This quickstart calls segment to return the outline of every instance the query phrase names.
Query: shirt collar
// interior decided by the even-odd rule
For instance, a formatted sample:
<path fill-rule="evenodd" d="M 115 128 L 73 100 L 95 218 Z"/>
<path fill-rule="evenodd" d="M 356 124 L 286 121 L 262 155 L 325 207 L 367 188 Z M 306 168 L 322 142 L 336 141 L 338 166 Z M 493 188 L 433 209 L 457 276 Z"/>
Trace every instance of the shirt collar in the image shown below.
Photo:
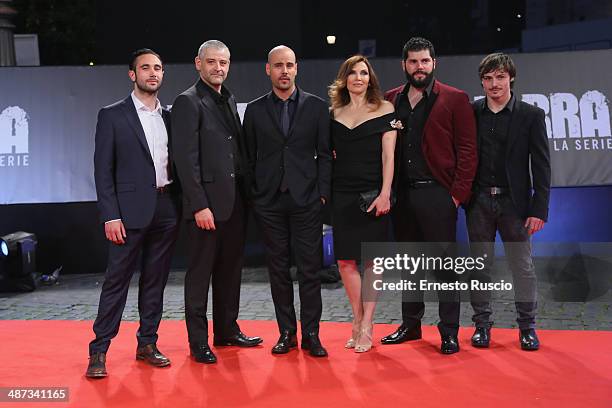
<path fill-rule="evenodd" d="M 422 94 L 426 97 L 427 97 L 432 94 L 431 93 L 434 85 L 435 79 L 436 78 L 432 78 L 431 82 L 429 84 L 425 89 Z M 411 85 L 408 83 L 404 88 L 402 94 L 407 95 Z"/>
<path fill-rule="evenodd" d="M 500 110 L 500 112 L 507 109 L 508 111 L 512 113 L 513 111 L 516 99 L 514 94 L 515 93 L 511 92 L 511 97 L 507 104 L 505 105 L 503 109 Z M 484 104 L 483 102 L 482 110 L 489 109 L 486 97 L 485 96 Z"/>
<path fill-rule="evenodd" d="M 231 96 L 229 92 L 226 87 L 222 85 L 221 87 L 221 91 L 220 93 L 218 92 L 205 82 L 204 81 L 200 79 L 204 86 L 204 87 L 209 93 L 215 102 L 219 104 L 227 102 Z"/>
<path fill-rule="evenodd" d="M 149 108 L 143 103 L 139 100 L 134 91 L 132 91 L 131 96 L 134 104 L 137 111 L 142 110 L 148 112 L 156 112 L 161 115 L 161 105 L 159 99 L 156 99 L 156 105 L 153 111 L 149 110 Z"/>
<path fill-rule="evenodd" d="M 297 86 L 294 90 L 294 91 L 287 99 L 288 101 L 295 102 L 295 101 L 297 98 L 298 89 Z M 283 100 L 278 97 L 274 91 L 272 91 L 272 97 L 274 102 L 283 102 Z"/>

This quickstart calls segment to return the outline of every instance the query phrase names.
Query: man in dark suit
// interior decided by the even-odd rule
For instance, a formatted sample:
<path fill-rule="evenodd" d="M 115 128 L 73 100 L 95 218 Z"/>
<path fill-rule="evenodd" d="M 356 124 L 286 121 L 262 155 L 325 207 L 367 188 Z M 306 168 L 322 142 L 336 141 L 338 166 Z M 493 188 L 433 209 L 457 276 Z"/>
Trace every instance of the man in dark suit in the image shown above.
<path fill-rule="evenodd" d="M 129 69 L 129 76 L 135 86 L 132 94 L 125 99 L 100 110 L 96 129 L 94 165 L 98 204 L 107 239 L 111 242 L 108 264 L 100 297 L 98 314 L 93 326 L 96 337 L 89 345 L 90 362 L 85 376 L 95 378 L 107 376 L 105 364 L 106 356 L 111 340 L 118 332 L 131 278 L 135 270 L 140 270 L 139 289 L 139 302 L 140 326 L 137 333 L 138 345 L 135 357 L 155 366 L 167 366 L 171 362 L 157 348 L 157 331 L 162 317 L 163 293 L 168 278 L 172 250 L 177 236 L 180 207 L 179 189 L 172 170 L 172 151 L 170 147 L 169 112 L 162 108 L 157 96 L 163 77 L 163 66 L 159 55 L 147 48 L 134 52 Z"/>
<path fill-rule="evenodd" d="M 477 119 L 479 164 L 474 186 L 474 197 L 467 210 L 467 223 L 470 240 L 476 256 L 484 256 L 488 267 L 493 263 L 495 235 L 498 230 L 504 244 L 507 258 L 513 277 L 518 318 L 520 346 L 524 350 L 538 350 L 539 340 L 535 331 L 535 320 L 537 304 L 536 276 L 531 254 L 530 235 L 542 229 L 547 219 L 551 179 L 549 148 L 545 125 L 545 115 L 543 110 L 516 99 L 511 90 L 516 76 L 516 69 L 511 57 L 502 53 L 494 53 L 485 57 L 479 67 L 480 78 L 486 97 L 472 104 Z M 491 317 L 490 291 L 472 292 L 473 319 L 476 328 L 471 344 L 476 347 L 488 347 L 491 339 Z M 491 282 L 487 267 L 482 273 L 473 276 L 484 282 Z"/>
<path fill-rule="evenodd" d="M 228 346 L 252 347 L 262 342 L 260 337 L 248 337 L 241 332 L 237 322 L 239 310 L 241 275 L 246 228 L 245 179 L 247 168 L 244 158 L 241 126 L 234 97 L 223 84 L 229 71 L 230 55 L 228 47 L 220 41 L 210 40 L 201 45 L 195 58 L 195 66 L 200 75 L 197 82 L 177 97 L 172 107 L 173 143 L 178 173 L 183 189 L 184 216 L 188 232 L 189 258 L 185 282 L 185 315 L 191 354 L 198 363 L 216 363 L 216 357 L 208 345 L 207 301 L 210 282 L 212 276 L 214 346 Z"/>
<path fill-rule="evenodd" d="M 296 87 L 297 64 L 294 52 L 286 46 L 277 46 L 270 51 L 265 69 L 272 82 L 272 91 L 248 104 L 244 119 L 244 128 L 247 145 L 249 169 L 253 176 L 252 193 L 255 212 L 262 228 L 275 310 L 281 336 L 271 352 L 275 354 L 284 354 L 297 346 L 297 327 L 293 293 L 293 285 L 289 270 L 291 241 L 298 272 L 301 309 L 302 348 L 309 350 L 311 355 L 319 357 L 327 356 L 327 352 L 321 344 L 318 334 L 322 307 L 319 273 L 322 256 L 322 223 L 320 215 L 321 207 L 330 197 L 331 159 L 329 140 L 329 114 L 327 105 L 323 100 Z"/>
<path fill-rule="evenodd" d="M 393 211 L 396 240 L 408 242 L 451 243 L 456 241 L 457 206 L 468 202 L 477 165 L 475 121 L 468 97 L 464 92 L 444 84 L 434 78 L 436 59 L 433 45 L 426 39 L 416 37 L 411 39 L 404 45 L 402 64 L 408 83 L 387 92 L 384 97 L 395 104 L 395 110 L 403 125 L 403 131 L 398 133 L 396 148 L 396 177 L 394 181 L 399 200 Z M 458 339 L 459 317 L 460 306 L 457 292 L 440 292 L 439 312 L 440 320 L 438 326 L 441 337 L 441 353 L 450 354 L 459 351 Z M 423 292 L 416 292 L 411 300 L 417 300 L 402 303 L 402 324 L 395 332 L 381 339 L 382 344 L 396 344 L 421 338 L 421 322 L 425 306 L 422 300 Z M 444 278 L 455 279 L 448 271 Z"/>

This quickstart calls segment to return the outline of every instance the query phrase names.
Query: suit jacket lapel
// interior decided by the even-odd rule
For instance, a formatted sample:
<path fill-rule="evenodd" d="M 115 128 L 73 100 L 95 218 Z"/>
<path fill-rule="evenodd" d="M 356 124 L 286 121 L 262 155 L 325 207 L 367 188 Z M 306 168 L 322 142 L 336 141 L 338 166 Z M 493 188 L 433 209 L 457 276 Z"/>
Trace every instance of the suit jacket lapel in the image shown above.
<path fill-rule="evenodd" d="M 224 119 L 220 110 L 216 105 L 216 104 L 209 95 L 204 95 L 200 100 L 207 110 L 211 111 L 216 118 L 228 132 L 233 133 L 235 132 L 231 129 L 230 129 L 228 125 Z"/>
<path fill-rule="evenodd" d="M 172 149 L 172 141 L 170 121 L 170 112 L 162 108 L 162 118 L 164 122 L 167 131 L 168 139 L 167 147 L 168 153 L 168 174 L 170 179 L 174 178 L 173 158 Z"/>
<path fill-rule="evenodd" d="M 234 121 L 234 125 L 235 125 L 237 129 L 241 130 L 241 124 L 239 116 L 237 109 L 237 106 L 236 101 L 234 96 L 232 95 L 229 100 L 229 104 L 232 114 Z"/>
<path fill-rule="evenodd" d="M 169 123 L 170 118 L 170 114 L 167 110 L 162 108 L 162 118 L 166 127 L 168 133 L 169 139 L 170 137 L 170 121 Z"/>
<path fill-rule="evenodd" d="M 427 135 L 429 134 L 428 129 L 431 119 L 433 121 L 431 113 L 434 107 L 434 105 L 439 93 L 439 86 L 437 80 L 434 79 L 434 83 L 431 89 L 431 93 L 427 97 L 425 109 L 426 120 L 423 128 L 422 141 L 422 147 L 424 147 L 426 143 Z"/>
<path fill-rule="evenodd" d="M 245 149 L 243 138 L 243 134 L 242 125 L 238 114 L 236 102 L 234 96 L 232 95 L 229 100 L 229 104 L 230 108 L 234 121 L 234 126 L 238 134 L 236 140 L 238 146 L 239 152 L 239 159 L 241 163 L 242 168 L 247 168 Z"/>
<path fill-rule="evenodd" d="M 522 112 L 520 109 L 520 104 L 516 96 L 515 97 L 514 105 L 511 116 L 509 129 L 508 134 L 508 138 L 506 146 L 506 156 L 508 159 L 513 144 L 517 139 L 520 132 L 520 128 L 522 121 Z"/>
<path fill-rule="evenodd" d="M 294 113 L 294 117 L 291 124 L 287 138 L 290 138 L 293 132 L 295 125 L 299 120 L 303 110 L 304 102 L 306 98 L 303 92 L 298 87 L 297 98 L 297 104 L 296 109 Z"/>
<path fill-rule="evenodd" d="M 133 129 L 137 137 L 147 154 L 148 159 L 153 162 L 152 156 L 150 151 L 142 125 L 140 121 L 134 104 L 131 96 L 127 96 L 129 97 L 124 100 L 123 109 L 125 114 L 127 118 L 128 122 Z"/>
<path fill-rule="evenodd" d="M 438 96 L 439 92 L 439 87 L 436 80 L 433 86 L 431 92 L 427 97 L 425 108 L 425 117 L 427 118 L 424 127 L 425 129 L 427 126 L 427 122 L 429 122 L 431 112 L 434 106 L 434 104 Z"/>
<path fill-rule="evenodd" d="M 276 112 L 274 108 L 274 103 L 272 97 L 272 91 L 267 95 L 266 102 L 266 109 L 270 117 L 272 123 L 276 130 L 277 131 L 272 133 L 275 137 L 283 143 L 285 143 L 285 138 L 281 129 Z"/>
<path fill-rule="evenodd" d="M 222 113 L 216 103 L 212 98 L 206 89 L 201 88 L 207 86 L 200 80 L 197 81 L 196 88 L 197 92 L 204 107 L 211 112 L 218 122 L 220 122 L 225 129 L 232 134 L 234 133 L 234 130 L 229 127 L 224 118 Z"/>

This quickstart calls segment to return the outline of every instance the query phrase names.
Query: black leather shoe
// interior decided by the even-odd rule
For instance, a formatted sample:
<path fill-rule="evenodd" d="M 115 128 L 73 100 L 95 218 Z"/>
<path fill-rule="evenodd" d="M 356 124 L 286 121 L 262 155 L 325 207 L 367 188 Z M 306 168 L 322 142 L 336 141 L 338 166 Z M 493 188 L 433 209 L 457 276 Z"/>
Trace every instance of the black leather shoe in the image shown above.
<path fill-rule="evenodd" d="M 421 339 L 422 337 L 422 333 L 420 325 L 412 328 L 408 328 L 402 325 L 393 333 L 382 338 L 381 341 L 382 344 L 399 344 L 407 341 Z"/>
<path fill-rule="evenodd" d="M 471 338 L 471 342 L 472 346 L 479 348 L 488 348 L 490 344 L 491 334 L 491 329 L 487 327 L 477 327 L 472 337 Z"/>
<path fill-rule="evenodd" d="M 142 347 L 138 347 L 136 353 L 136 359 L 145 361 L 151 365 L 158 367 L 162 367 L 169 366 L 171 363 L 169 359 L 160 352 L 155 344 L 149 344 Z"/>
<path fill-rule="evenodd" d="M 211 364 L 216 363 L 217 359 L 215 355 L 207 344 L 190 344 L 190 349 L 191 355 L 197 363 Z"/>
<path fill-rule="evenodd" d="M 537 335 L 535 329 L 521 329 L 519 337 L 520 341 L 521 349 L 528 351 L 534 351 L 539 349 L 540 343 Z"/>
<path fill-rule="evenodd" d="M 448 336 L 444 336 L 442 337 L 441 346 L 441 352 L 444 354 L 453 354 L 459 352 L 459 346 L 458 339 L 456 335 L 450 335 Z"/>
<path fill-rule="evenodd" d="M 91 378 L 103 378 L 107 376 L 106 366 L 105 365 L 106 357 L 106 353 L 95 353 L 91 355 L 90 354 L 88 367 L 86 373 L 86 377 Z"/>
<path fill-rule="evenodd" d="M 253 347 L 259 345 L 263 340 L 259 337 L 249 337 L 242 333 L 243 332 L 239 332 L 232 336 L 225 338 L 219 339 L 215 338 L 213 342 L 214 346 L 228 346 L 249 347 Z"/>
<path fill-rule="evenodd" d="M 319 337 L 317 333 L 308 333 L 302 336 L 301 348 L 304 350 L 309 350 L 309 355 L 316 357 L 325 357 L 329 355 L 326 350 L 322 345 L 320 341 Z"/>
<path fill-rule="evenodd" d="M 282 332 L 276 345 L 272 348 L 271 352 L 274 354 L 285 354 L 289 352 L 293 348 L 297 348 L 297 339 L 296 335 L 291 333 L 287 331 Z"/>

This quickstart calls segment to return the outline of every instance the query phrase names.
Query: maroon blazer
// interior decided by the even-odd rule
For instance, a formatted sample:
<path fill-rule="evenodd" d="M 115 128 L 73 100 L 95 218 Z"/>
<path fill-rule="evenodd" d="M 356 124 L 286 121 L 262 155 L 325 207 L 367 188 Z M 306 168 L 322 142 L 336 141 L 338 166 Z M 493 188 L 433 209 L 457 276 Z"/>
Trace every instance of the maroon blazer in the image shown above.
<path fill-rule="evenodd" d="M 466 93 L 435 80 L 432 90 L 436 97 L 424 127 L 422 145 L 423 155 L 430 170 L 435 179 L 449 190 L 452 195 L 462 203 L 466 204 L 469 200 L 471 193 L 472 185 L 477 169 L 477 134 L 474 113 Z M 404 91 L 404 85 L 385 92 L 385 99 L 393 103 L 397 109 L 399 100 L 398 96 Z M 396 160 L 401 160 L 401 154 L 403 133 L 398 131 L 398 139 L 396 145 Z"/>

